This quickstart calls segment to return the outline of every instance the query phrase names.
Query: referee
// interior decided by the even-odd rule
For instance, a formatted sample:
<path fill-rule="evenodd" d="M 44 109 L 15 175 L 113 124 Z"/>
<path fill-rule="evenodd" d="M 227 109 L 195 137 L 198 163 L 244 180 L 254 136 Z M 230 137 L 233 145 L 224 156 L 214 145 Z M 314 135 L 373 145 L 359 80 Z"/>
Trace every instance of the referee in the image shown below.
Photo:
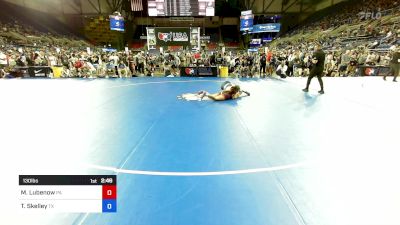
<path fill-rule="evenodd" d="M 317 93 L 324 94 L 324 88 L 322 78 L 323 72 L 324 70 L 325 54 L 322 50 L 322 48 L 320 44 L 317 44 L 315 47 L 315 51 L 312 57 L 312 64 L 313 62 L 312 68 L 308 77 L 307 84 L 306 88 L 302 90 L 305 92 L 308 92 L 309 90 L 309 86 L 311 82 L 312 78 L 315 78 L 313 77 L 317 76 L 320 86 L 321 90 Z"/>
<path fill-rule="evenodd" d="M 390 62 L 390 71 L 389 73 L 393 74 L 394 77 L 393 82 L 397 82 L 397 80 L 396 79 L 399 74 L 400 66 L 400 47 L 396 47 L 398 48 L 395 48 L 393 53 L 392 58 Z M 386 78 L 387 74 L 382 78 L 385 80 L 386 80 Z"/>

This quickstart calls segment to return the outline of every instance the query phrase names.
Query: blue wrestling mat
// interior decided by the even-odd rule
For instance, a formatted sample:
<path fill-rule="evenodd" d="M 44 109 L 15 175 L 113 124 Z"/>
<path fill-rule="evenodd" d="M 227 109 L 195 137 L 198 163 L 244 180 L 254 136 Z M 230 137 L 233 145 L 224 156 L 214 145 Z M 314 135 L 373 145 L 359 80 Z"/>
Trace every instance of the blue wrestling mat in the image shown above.
<path fill-rule="evenodd" d="M 9 171 L 7 178 L 16 180 L 20 174 L 117 174 L 117 213 L 35 213 L 29 216 L 15 212 L 16 205 L 8 205 L 9 212 L 0 220 L 0 224 L 140 225 L 337 225 L 400 224 L 398 214 L 400 207 L 399 157 L 398 134 L 400 122 L 398 115 L 399 86 L 373 78 L 325 79 L 326 95 L 317 95 L 318 82 L 314 80 L 309 94 L 301 92 L 306 79 L 230 80 L 250 92 L 252 96 L 223 102 L 205 101 L 188 101 L 177 99 L 178 95 L 200 91 L 219 92 L 223 79 L 141 78 L 135 79 L 84 80 L 80 79 L 50 80 L 0 80 L 1 112 L 0 124 L 2 171 Z M 14 185 L 2 185 L 2 189 L 15 193 L 17 180 Z M 15 195 L 5 197 L 11 202 L 15 201 Z"/>

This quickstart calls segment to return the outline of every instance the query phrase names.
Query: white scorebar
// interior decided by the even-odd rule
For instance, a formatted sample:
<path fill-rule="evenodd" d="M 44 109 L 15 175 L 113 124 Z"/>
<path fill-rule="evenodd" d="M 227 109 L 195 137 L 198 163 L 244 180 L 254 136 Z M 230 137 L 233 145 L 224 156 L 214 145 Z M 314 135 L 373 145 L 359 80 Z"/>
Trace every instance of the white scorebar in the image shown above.
<path fill-rule="evenodd" d="M 102 200 L 102 186 L 91 186 L 75 185 L 67 186 L 43 185 L 37 186 L 33 185 L 31 186 L 20 186 L 19 191 L 19 199 L 22 200 L 35 200 L 33 199 L 48 200 L 52 199 L 65 200 L 83 199 L 88 200 Z"/>
<path fill-rule="evenodd" d="M 59 212 L 82 213 L 111 213 L 116 212 L 117 200 L 116 175 L 27 175 L 20 175 L 18 192 L 17 193 L 17 204 L 18 209 L 27 212 Z"/>
<path fill-rule="evenodd" d="M 62 200 L 20 200 L 18 208 L 23 211 L 28 212 L 52 212 L 57 213 L 61 212 L 76 213 L 80 213 L 84 212 L 91 213 L 103 213 L 102 199 L 96 200 L 88 200 L 64 199 Z"/>

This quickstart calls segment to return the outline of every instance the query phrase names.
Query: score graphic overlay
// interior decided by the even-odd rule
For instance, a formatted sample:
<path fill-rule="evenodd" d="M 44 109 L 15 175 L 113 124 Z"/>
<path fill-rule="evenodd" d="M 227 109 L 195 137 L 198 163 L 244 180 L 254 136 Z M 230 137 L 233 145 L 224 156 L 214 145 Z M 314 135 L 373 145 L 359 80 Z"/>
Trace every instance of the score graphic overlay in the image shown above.
<path fill-rule="evenodd" d="M 117 182 L 116 175 L 19 175 L 18 204 L 18 208 L 23 211 L 36 212 L 42 212 L 46 211 L 53 212 L 75 212 L 79 213 L 83 212 L 100 213 L 113 213 L 117 211 Z"/>

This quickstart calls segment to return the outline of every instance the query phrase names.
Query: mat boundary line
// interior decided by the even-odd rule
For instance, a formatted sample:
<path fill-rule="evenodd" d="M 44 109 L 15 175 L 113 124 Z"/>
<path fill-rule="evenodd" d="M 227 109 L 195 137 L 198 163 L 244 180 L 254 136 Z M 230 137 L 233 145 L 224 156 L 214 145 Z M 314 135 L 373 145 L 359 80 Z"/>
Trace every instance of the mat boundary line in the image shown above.
<path fill-rule="evenodd" d="M 261 173 L 279 171 L 297 168 L 305 167 L 311 164 L 308 162 L 298 162 L 300 163 L 289 164 L 280 166 L 276 166 L 263 168 L 248 169 L 238 170 L 216 171 L 202 172 L 180 172 L 158 171 L 134 170 L 124 169 L 120 169 L 115 167 L 111 167 L 91 164 L 84 164 L 84 166 L 90 169 L 95 169 L 113 172 L 119 174 L 132 174 L 136 175 L 159 176 L 184 176 L 188 177 L 195 176 L 218 176 L 231 175 L 248 174 Z"/>

